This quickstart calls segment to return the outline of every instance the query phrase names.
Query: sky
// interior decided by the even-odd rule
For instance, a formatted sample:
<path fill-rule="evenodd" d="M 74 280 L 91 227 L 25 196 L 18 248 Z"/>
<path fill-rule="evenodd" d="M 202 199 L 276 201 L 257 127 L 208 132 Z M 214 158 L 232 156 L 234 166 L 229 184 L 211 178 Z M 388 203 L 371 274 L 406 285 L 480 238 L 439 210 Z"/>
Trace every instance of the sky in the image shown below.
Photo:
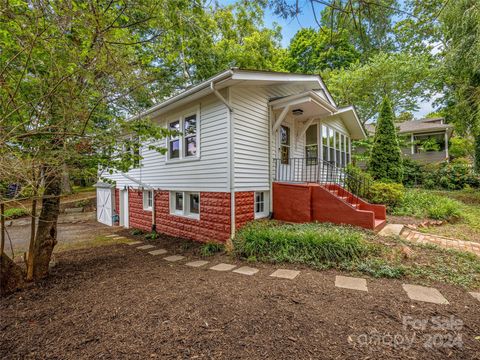
<path fill-rule="evenodd" d="M 275 15 L 271 9 L 265 9 L 264 20 L 266 27 L 273 27 L 274 23 L 276 23 L 281 26 L 282 40 L 282 46 L 287 48 L 291 40 L 298 30 L 309 27 L 314 28 L 318 28 L 318 26 L 313 15 L 312 9 L 309 1 L 305 0 L 300 0 L 299 5 L 302 13 L 295 18 L 283 19 L 282 17 Z M 421 118 L 434 111 L 432 103 L 436 98 L 433 98 L 431 102 L 425 102 L 419 101 L 419 110 L 414 113 L 415 118 Z M 237 0 L 219 0 L 219 4 L 230 4 L 235 2 Z M 326 6 L 318 4 L 314 7 L 318 13 Z"/>

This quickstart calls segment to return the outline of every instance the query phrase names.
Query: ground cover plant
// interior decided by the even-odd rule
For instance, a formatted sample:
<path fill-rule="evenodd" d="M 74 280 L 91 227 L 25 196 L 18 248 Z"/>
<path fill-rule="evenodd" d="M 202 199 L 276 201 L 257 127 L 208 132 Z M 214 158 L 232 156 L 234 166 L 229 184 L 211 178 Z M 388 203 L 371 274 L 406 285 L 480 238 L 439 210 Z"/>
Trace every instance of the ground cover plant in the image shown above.
<path fill-rule="evenodd" d="M 297 224 L 288 224 L 275 221 L 262 220 L 253 222 L 241 229 L 234 241 L 234 256 L 253 262 L 302 264 L 317 269 L 333 268 L 367 275 L 378 278 L 413 278 L 427 282 L 440 281 L 474 289 L 480 286 L 480 259 L 473 254 L 443 249 L 432 245 L 419 245 L 407 242 L 399 238 L 378 236 L 372 232 L 352 227 L 321 223 Z M 412 249 L 411 255 L 406 256 L 405 247 Z"/>

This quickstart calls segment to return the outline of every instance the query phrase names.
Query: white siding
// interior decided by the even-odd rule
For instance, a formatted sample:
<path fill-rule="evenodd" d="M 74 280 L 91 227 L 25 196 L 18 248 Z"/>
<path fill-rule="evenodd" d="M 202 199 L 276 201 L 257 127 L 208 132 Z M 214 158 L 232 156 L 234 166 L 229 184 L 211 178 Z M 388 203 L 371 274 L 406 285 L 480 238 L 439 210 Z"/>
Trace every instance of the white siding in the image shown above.
<path fill-rule="evenodd" d="M 147 145 L 142 147 L 141 152 L 143 158 L 141 168 L 131 170 L 126 174 L 156 189 L 193 191 L 229 191 L 228 175 L 229 171 L 228 146 L 229 142 L 227 122 L 229 118 L 228 110 L 225 105 L 212 95 L 182 108 L 186 111 L 199 106 L 200 118 L 199 123 L 200 159 L 176 162 L 166 162 L 166 155 L 161 154 L 154 150 L 149 150 Z M 119 174 L 103 176 L 117 181 L 117 189 L 126 186 L 139 187 L 139 185 Z M 167 121 L 182 115 L 182 110 L 163 115 L 160 119 L 153 119 L 166 128 Z M 166 147 L 166 140 L 162 140 L 158 145 Z"/>

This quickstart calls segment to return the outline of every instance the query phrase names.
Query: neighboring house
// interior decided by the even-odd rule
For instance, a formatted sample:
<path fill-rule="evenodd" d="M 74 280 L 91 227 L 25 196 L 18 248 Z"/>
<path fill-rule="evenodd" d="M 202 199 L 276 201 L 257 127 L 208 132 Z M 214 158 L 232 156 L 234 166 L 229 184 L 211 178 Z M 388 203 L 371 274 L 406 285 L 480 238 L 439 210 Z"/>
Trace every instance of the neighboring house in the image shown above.
<path fill-rule="evenodd" d="M 414 160 L 425 164 L 446 161 L 449 159 L 448 146 L 449 140 L 452 135 L 453 129 L 453 125 L 445 124 L 443 118 L 427 118 L 423 119 L 408 121 L 397 124 L 398 134 L 400 137 L 404 137 L 404 142 L 410 145 L 402 148 L 402 153 L 406 156 Z M 373 136 L 375 132 L 375 126 L 372 124 L 365 124 L 369 135 Z"/>
<path fill-rule="evenodd" d="M 113 180 L 115 185 L 111 187 L 104 183 L 97 184 L 98 220 L 112 226 L 112 214 L 118 214 L 120 226 L 138 228 L 149 231 L 153 228 L 162 233 L 202 241 L 225 241 L 234 236 L 236 230 L 250 220 L 272 216 L 277 219 L 291 221 L 326 221 L 355 224 L 373 229 L 385 223 L 384 207 L 370 205 L 344 189 L 347 177 L 341 169 L 351 161 L 351 140 L 367 138 L 353 107 L 338 108 L 319 76 L 310 75 L 231 69 L 215 76 L 153 107 L 141 114 L 162 126 L 181 131 L 182 136 L 166 139 L 158 144 L 168 149 L 167 154 L 163 155 L 145 145 L 141 148 L 142 160 L 140 166 L 125 173 L 101 173 L 101 178 Z"/>

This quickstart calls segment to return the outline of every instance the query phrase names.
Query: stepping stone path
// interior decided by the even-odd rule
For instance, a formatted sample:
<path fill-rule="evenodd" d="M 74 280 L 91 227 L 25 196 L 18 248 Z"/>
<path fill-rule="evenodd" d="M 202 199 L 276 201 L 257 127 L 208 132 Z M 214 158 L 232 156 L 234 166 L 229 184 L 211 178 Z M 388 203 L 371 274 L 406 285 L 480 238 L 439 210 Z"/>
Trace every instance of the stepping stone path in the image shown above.
<path fill-rule="evenodd" d="M 251 276 L 257 273 L 259 270 L 255 268 L 247 267 L 249 266 L 245 266 L 237 269 L 233 270 L 234 273 L 238 273 L 239 274 Z"/>
<path fill-rule="evenodd" d="M 205 265 L 209 263 L 209 261 L 197 260 L 199 261 L 194 261 L 186 263 L 185 265 L 192 267 L 200 267 Z"/>
<path fill-rule="evenodd" d="M 141 241 L 134 241 L 126 243 L 131 246 L 135 245 L 140 244 L 143 242 Z"/>
<path fill-rule="evenodd" d="M 476 292 L 470 292 L 469 294 L 473 296 L 473 297 L 479 301 L 480 301 L 480 293 Z"/>
<path fill-rule="evenodd" d="M 368 292 L 366 279 L 360 278 L 341 276 L 336 276 L 335 281 L 335 285 L 336 287 L 349 289 L 363 291 Z"/>
<path fill-rule="evenodd" d="M 291 280 L 295 278 L 299 275 L 300 271 L 284 269 L 278 269 L 273 273 L 269 276 L 274 277 L 287 279 L 291 279 Z"/>
<path fill-rule="evenodd" d="M 402 224 L 387 224 L 378 234 L 378 235 L 385 236 L 399 236 L 402 231 L 404 227 L 404 225 Z"/>
<path fill-rule="evenodd" d="M 166 254 L 167 252 L 167 250 L 163 249 L 159 249 L 151 251 L 148 253 L 155 256 L 158 255 Z"/>
<path fill-rule="evenodd" d="M 403 284 L 402 287 L 406 292 L 409 298 L 413 300 L 433 303 L 438 304 L 450 304 L 447 300 L 438 290 L 434 288 L 415 285 Z"/>
<path fill-rule="evenodd" d="M 448 249 L 455 249 L 455 250 L 471 252 L 479 256 L 480 256 L 480 243 L 475 242 L 452 239 L 436 235 L 420 233 L 420 232 L 409 229 L 405 229 L 400 235 L 407 240 L 415 243 L 424 244 L 432 244 Z"/>
<path fill-rule="evenodd" d="M 223 263 L 220 263 L 210 268 L 211 270 L 220 271 L 229 271 L 235 268 L 237 266 L 235 265 Z"/>
<path fill-rule="evenodd" d="M 173 256 L 169 256 L 162 259 L 170 262 L 175 262 L 181 260 L 185 258 L 184 256 L 176 255 L 171 255 Z"/>
<path fill-rule="evenodd" d="M 115 234 L 112 234 L 104 236 L 109 238 L 113 237 L 117 237 L 119 235 Z"/>
<path fill-rule="evenodd" d="M 152 245 L 145 245 L 137 247 L 137 249 L 144 250 L 146 250 L 154 248 L 154 246 Z"/>

